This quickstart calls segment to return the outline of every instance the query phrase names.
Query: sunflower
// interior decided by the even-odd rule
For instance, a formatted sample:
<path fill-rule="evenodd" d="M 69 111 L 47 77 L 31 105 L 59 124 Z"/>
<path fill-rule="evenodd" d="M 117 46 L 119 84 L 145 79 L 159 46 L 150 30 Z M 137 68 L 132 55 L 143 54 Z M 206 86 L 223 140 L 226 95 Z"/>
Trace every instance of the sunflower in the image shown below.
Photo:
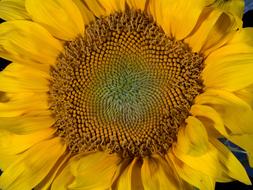
<path fill-rule="evenodd" d="M 247 151 L 250 164 L 253 165 L 253 79 L 253 28 L 241 28 L 241 19 L 242 1 L 232 1 L 224 2 L 208 0 L 57 0 L 1 0 L 0 5 L 0 16 L 7 21 L 0 25 L 0 56 L 13 62 L 0 73 L 0 168 L 4 171 L 0 177 L 0 190 L 29 190 L 33 189 L 70 190 L 184 190 L 197 188 L 203 190 L 213 190 L 216 182 L 226 182 L 238 180 L 246 184 L 251 184 L 244 168 L 228 148 L 218 140 L 225 137 Z"/>

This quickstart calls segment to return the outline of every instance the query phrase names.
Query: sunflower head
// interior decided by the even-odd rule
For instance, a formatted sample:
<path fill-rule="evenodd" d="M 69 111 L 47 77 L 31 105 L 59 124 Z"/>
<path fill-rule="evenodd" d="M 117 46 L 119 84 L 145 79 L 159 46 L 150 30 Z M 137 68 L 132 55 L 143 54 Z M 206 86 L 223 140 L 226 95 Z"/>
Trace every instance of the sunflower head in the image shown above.
<path fill-rule="evenodd" d="M 105 18 L 99 18 L 86 27 L 86 35 L 65 44 L 65 52 L 58 56 L 56 66 L 51 68 L 50 97 L 51 108 L 56 117 L 55 127 L 60 135 L 65 138 L 71 151 L 77 153 L 100 149 L 114 153 L 120 153 L 123 157 L 130 156 L 145 156 L 155 153 L 165 154 L 176 139 L 178 129 L 189 115 L 189 110 L 196 96 L 201 93 L 203 86 L 200 75 L 204 67 L 202 56 L 191 51 L 187 44 L 169 38 L 150 16 L 140 11 L 127 9 L 124 13 L 116 12 Z M 93 138 L 95 133 L 97 138 Z"/>
<path fill-rule="evenodd" d="M 216 181 L 225 182 L 237 180 L 250 185 L 250 181 L 242 165 L 219 140 L 224 137 L 245 149 L 249 154 L 249 161 L 252 162 L 253 147 L 249 140 L 253 134 L 253 98 L 252 93 L 253 79 L 251 73 L 253 69 L 253 47 L 252 28 L 241 29 L 241 9 L 242 1 L 168 0 L 21 0 L 1 0 L 0 5 L 0 17 L 8 20 L 0 25 L 0 56 L 13 62 L 0 73 L 0 167 L 3 171 L 0 181 L 0 188 L 6 190 L 49 189 L 53 190 L 76 189 L 151 190 L 159 189 L 186 190 L 196 187 L 202 190 L 212 190 Z"/>

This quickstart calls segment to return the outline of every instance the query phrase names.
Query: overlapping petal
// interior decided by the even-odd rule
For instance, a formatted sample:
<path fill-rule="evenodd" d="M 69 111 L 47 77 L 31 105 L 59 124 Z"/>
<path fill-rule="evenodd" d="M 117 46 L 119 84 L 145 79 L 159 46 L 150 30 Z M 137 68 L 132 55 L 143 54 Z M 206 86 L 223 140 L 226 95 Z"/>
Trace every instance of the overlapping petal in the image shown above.
<path fill-rule="evenodd" d="M 192 185 L 200 189 L 211 190 L 213 190 L 215 186 L 215 179 L 205 174 L 201 171 L 196 170 L 194 169 L 189 165 L 188 165 L 177 158 L 173 153 L 174 152 L 169 152 L 167 156 L 166 157 L 167 160 L 171 160 L 174 166 L 176 171 L 180 177 Z"/>
<path fill-rule="evenodd" d="M 13 21 L 5 22 L 0 25 L 0 55 L 4 58 L 30 66 L 32 66 L 39 69 L 48 71 L 48 66 L 55 63 L 56 58 L 62 49 L 62 45 L 59 41 L 52 37 L 52 36 L 48 31 L 38 24 L 30 21 L 21 20 L 17 21 Z"/>
<path fill-rule="evenodd" d="M 211 141 L 208 146 L 208 151 L 203 154 L 199 156 L 193 156 L 177 151 L 178 147 L 176 146 L 173 148 L 173 152 L 178 159 L 190 166 L 194 169 L 198 171 L 200 171 L 218 181 L 225 182 L 230 181 L 234 179 L 238 180 L 246 184 L 251 184 L 251 183 L 244 168 L 241 164 L 225 145 L 224 145 L 217 140 L 213 139 L 211 139 Z"/>
<path fill-rule="evenodd" d="M 214 1 L 208 0 L 210 1 L 204 0 L 186 0 L 188 1 L 182 0 L 175 1 L 173 0 L 150 0 L 149 6 L 149 10 L 153 17 L 154 17 L 158 24 L 162 26 L 162 27 L 169 36 L 173 37 L 178 40 L 182 40 L 183 39 L 189 35 L 197 24 L 204 7 L 208 5 Z"/>
<path fill-rule="evenodd" d="M 19 157 L 10 167 L 8 167 L 0 177 L 0 187 L 3 189 L 13 190 L 20 189 L 31 189 L 41 182 L 45 176 L 46 177 L 57 161 L 67 148 L 61 143 L 61 141 L 58 137 L 50 140 L 44 141 L 36 145 L 29 149 L 21 155 Z M 50 154 L 47 153 L 50 152 Z"/>
<path fill-rule="evenodd" d="M 143 158 L 143 164 L 141 169 L 141 173 L 143 185 L 145 190 L 161 189 L 160 190 L 165 189 L 169 186 L 171 190 L 180 190 L 184 188 L 181 186 L 181 182 L 179 178 L 174 171 L 174 169 L 170 166 L 168 162 L 167 162 L 161 157 L 157 155 L 153 155 L 153 156 L 145 158 Z"/>
<path fill-rule="evenodd" d="M 73 39 L 79 35 L 84 35 L 84 22 L 81 15 L 80 11 L 76 5 L 70 0 L 57 0 L 53 1 L 49 0 L 26 0 L 25 3 L 26 8 L 31 17 L 34 21 L 39 23 L 43 25 L 52 34 L 56 37 L 65 40 L 69 40 Z"/>
<path fill-rule="evenodd" d="M 97 153 L 93 153 L 80 157 L 79 159 L 78 157 L 71 162 L 71 173 L 74 177 L 73 181 L 68 185 L 69 190 L 70 189 L 80 189 L 84 190 L 99 189 L 109 189 L 118 175 L 120 167 L 121 159 L 116 155 L 111 155 L 106 153 L 100 152 L 95 152 Z"/>
<path fill-rule="evenodd" d="M 2 18 L 4 20 L 21 20 L 30 19 L 30 17 L 28 13 L 25 8 L 25 0 L 1 0 L 0 3 L 0 18 Z"/>
<path fill-rule="evenodd" d="M 37 69 L 38 70 L 30 68 L 32 67 L 25 66 L 21 64 L 16 63 L 12 63 L 6 67 L 0 74 L 0 91 L 5 92 L 10 92 L 14 93 L 21 92 L 47 92 L 48 90 L 49 80 L 49 74 L 45 72 L 43 72 Z"/>
<path fill-rule="evenodd" d="M 142 159 L 136 158 L 134 158 L 128 165 L 124 170 L 117 181 L 117 190 L 126 190 L 139 189 L 143 189 L 142 178 L 141 180 L 141 175 Z"/>
<path fill-rule="evenodd" d="M 252 28 L 247 28 L 237 31 L 232 40 L 227 43 L 226 45 L 211 53 L 205 61 L 206 65 L 205 69 L 203 71 L 203 75 L 204 82 L 206 87 L 217 88 L 226 89 L 224 90 L 234 91 L 239 90 L 245 88 L 253 83 L 252 71 L 253 69 L 253 38 L 252 34 L 253 32 Z"/>
<path fill-rule="evenodd" d="M 252 127 L 253 125 L 253 111 L 251 108 L 251 106 L 241 99 L 232 93 L 226 91 L 213 89 L 212 90 L 210 89 L 196 98 L 196 103 L 200 104 L 209 105 L 213 107 L 219 114 L 223 119 L 225 126 L 231 131 L 229 132 L 233 134 L 237 134 L 252 133 L 253 131 Z"/>

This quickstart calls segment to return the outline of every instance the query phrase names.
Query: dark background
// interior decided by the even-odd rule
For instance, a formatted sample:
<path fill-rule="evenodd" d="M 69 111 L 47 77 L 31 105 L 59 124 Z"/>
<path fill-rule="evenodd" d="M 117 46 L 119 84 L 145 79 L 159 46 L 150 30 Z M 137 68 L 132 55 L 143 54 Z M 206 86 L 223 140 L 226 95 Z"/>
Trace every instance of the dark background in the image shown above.
<path fill-rule="evenodd" d="M 253 186 L 248 186 L 236 181 L 235 182 L 227 183 L 217 183 L 215 189 L 218 190 L 253 190 Z M 246 27 L 253 27 L 253 10 L 251 10 L 244 14 L 243 19 L 243 26 Z M 248 165 L 247 162 L 245 155 L 239 153 L 235 153 L 244 164 L 248 171 L 251 176 L 251 180 L 253 184 L 253 169 L 251 169 L 246 165 Z M 4 69 L 10 62 L 1 58 L 0 59 L 0 71 Z M 4 21 L 2 20 L 0 20 L 0 23 Z M 253 33 L 252 34 L 253 36 Z"/>

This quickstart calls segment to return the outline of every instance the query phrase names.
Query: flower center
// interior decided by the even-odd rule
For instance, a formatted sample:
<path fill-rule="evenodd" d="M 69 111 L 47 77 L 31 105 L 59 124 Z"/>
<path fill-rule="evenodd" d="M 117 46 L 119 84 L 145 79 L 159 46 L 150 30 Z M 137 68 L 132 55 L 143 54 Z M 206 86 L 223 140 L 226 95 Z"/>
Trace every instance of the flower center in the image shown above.
<path fill-rule="evenodd" d="M 202 91 L 203 87 L 200 75 L 204 65 L 202 56 L 193 52 L 183 41 L 176 41 L 167 37 L 161 28 L 156 24 L 152 18 L 145 13 L 140 11 L 128 9 L 124 12 L 117 12 L 106 17 L 98 18 L 87 26 L 84 36 L 79 36 L 75 40 L 65 43 L 65 52 L 58 56 L 57 63 L 51 70 L 51 75 L 49 97 L 49 102 L 56 121 L 54 126 L 57 130 L 57 134 L 65 140 L 71 153 L 77 153 L 101 150 L 119 154 L 123 157 L 144 156 L 154 153 L 165 154 L 176 139 L 178 129 L 189 115 L 189 110 L 196 96 Z"/>

